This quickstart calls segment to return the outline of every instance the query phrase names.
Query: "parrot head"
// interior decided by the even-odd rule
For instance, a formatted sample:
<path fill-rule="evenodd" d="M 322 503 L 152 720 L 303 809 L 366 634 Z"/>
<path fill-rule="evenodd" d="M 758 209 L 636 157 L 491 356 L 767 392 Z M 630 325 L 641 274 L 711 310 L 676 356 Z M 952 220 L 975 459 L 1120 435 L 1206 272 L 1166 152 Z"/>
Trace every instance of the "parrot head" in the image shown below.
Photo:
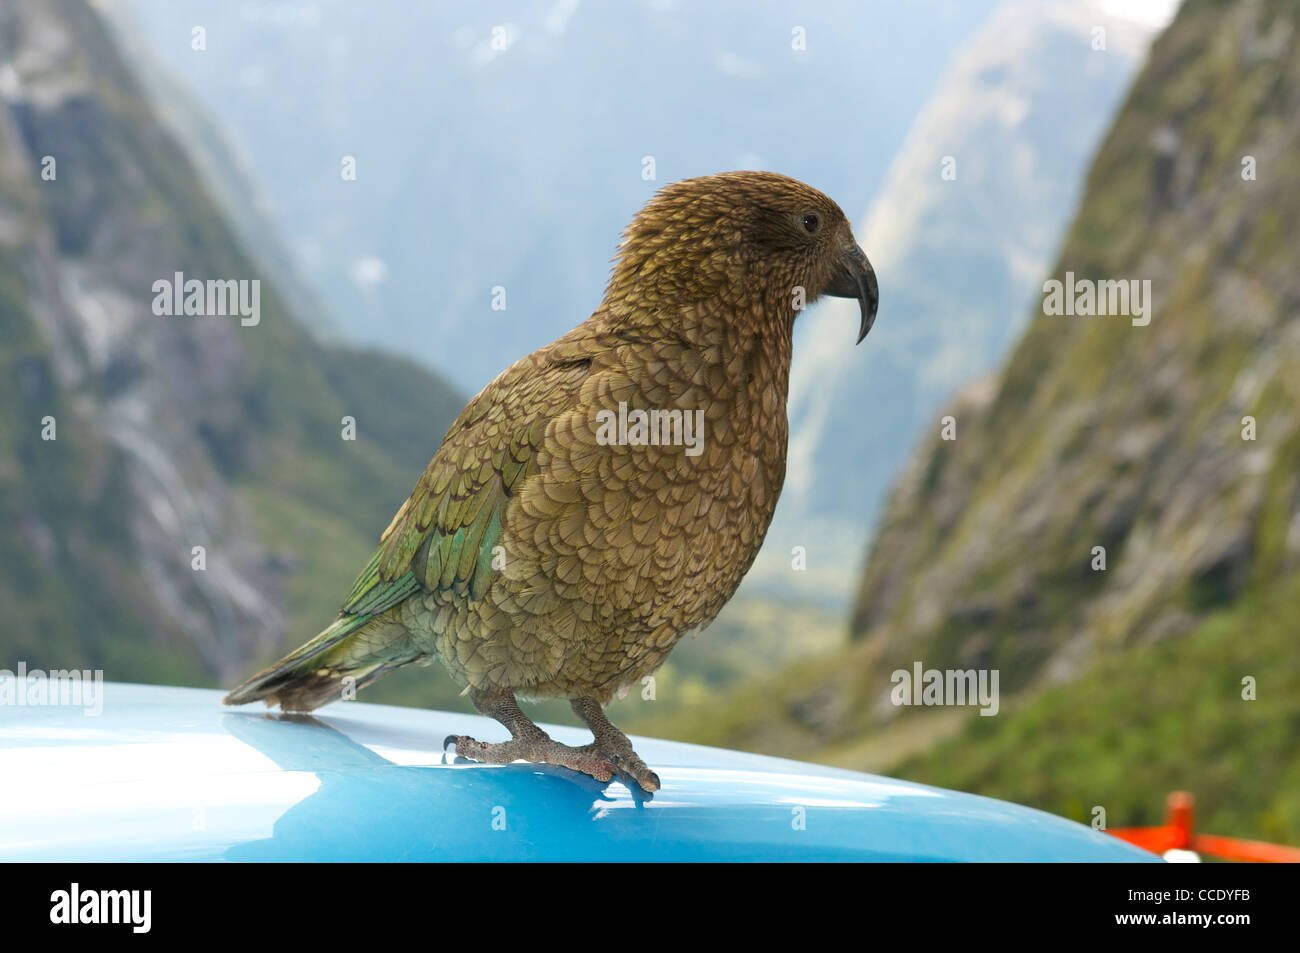
<path fill-rule="evenodd" d="M 664 187 L 642 208 L 625 234 L 607 294 L 644 306 L 717 297 L 739 306 L 751 303 L 790 317 L 822 296 L 853 298 L 859 302 L 861 318 L 857 340 L 860 344 L 875 322 L 879 296 L 876 275 L 840 207 L 825 194 L 793 178 L 770 172 L 736 171 L 678 181 Z"/>

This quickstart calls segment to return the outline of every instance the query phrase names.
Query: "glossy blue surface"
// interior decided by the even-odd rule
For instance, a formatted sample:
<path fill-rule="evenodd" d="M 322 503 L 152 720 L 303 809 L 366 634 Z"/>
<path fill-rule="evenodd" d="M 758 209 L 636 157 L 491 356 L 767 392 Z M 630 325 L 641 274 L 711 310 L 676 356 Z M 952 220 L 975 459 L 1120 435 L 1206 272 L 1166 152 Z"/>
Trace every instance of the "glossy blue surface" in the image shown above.
<path fill-rule="evenodd" d="M 1155 856 L 1056 816 L 994 800 L 825 767 L 671 742 L 635 738 L 636 748 L 661 777 L 663 788 L 650 799 L 616 781 L 604 784 L 554 766 L 445 763 L 439 744 L 448 733 L 469 733 L 487 741 L 506 737 L 500 725 L 476 716 L 353 703 L 331 705 L 317 718 L 267 716 L 263 711 L 222 708 L 216 691 L 106 683 L 102 714 L 89 717 L 76 708 L 0 707 L 0 860 L 72 861 L 219 860 L 243 861 L 446 860 L 1026 860 L 1157 861 Z M 565 743 L 587 743 L 589 734 L 556 726 L 549 731 Z"/>

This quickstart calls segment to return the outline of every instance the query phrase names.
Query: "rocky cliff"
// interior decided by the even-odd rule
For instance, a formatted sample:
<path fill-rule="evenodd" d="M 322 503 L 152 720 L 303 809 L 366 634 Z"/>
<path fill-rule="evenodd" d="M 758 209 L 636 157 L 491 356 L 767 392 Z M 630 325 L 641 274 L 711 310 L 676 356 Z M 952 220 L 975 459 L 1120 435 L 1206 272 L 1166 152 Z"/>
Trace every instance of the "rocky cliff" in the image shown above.
<path fill-rule="evenodd" d="M 81 0 L 2 0 L 0 8 L 0 482 L 0 599 L 5 657 L 36 667 L 104 667 L 106 678 L 229 682 L 254 662 L 317 630 L 429 457 L 461 401 L 449 386 L 404 360 L 321 343 L 310 329 L 317 316 L 299 297 L 284 294 L 246 253 L 182 147 L 157 119 L 93 10 Z M 260 283 L 257 321 L 236 315 L 164 316 L 156 313 L 157 282 L 175 277 Z M 356 440 L 342 440 L 344 416 L 356 418 Z"/>

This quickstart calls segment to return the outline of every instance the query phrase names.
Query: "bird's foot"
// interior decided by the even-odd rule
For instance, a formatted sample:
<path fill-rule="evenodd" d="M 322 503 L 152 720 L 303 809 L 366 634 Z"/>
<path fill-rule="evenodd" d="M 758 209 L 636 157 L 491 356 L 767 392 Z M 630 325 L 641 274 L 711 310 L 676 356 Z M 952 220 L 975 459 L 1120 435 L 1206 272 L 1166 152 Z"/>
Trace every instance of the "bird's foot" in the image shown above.
<path fill-rule="evenodd" d="M 660 779 L 633 750 L 630 740 L 607 719 L 600 704 L 592 696 L 571 699 L 573 710 L 593 732 L 594 743 L 578 747 L 558 743 L 522 713 L 512 693 L 506 689 L 493 692 L 471 692 L 471 700 L 480 712 L 501 722 L 512 734 L 511 740 L 498 743 L 486 743 L 467 736 L 449 736 L 444 742 L 444 749 L 454 743 L 456 756 L 482 763 L 510 763 L 517 760 L 563 766 L 590 776 L 603 783 L 609 781 L 616 773 L 623 779 L 634 782 L 650 795 L 660 788 Z"/>
<path fill-rule="evenodd" d="M 486 743 L 467 736 L 448 736 L 443 746 L 455 745 L 455 755 L 480 763 L 509 763 L 519 760 L 535 763 L 546 763 L 569 768 L 604 782 L 610 781 L 616 773 L 636 782 L 646 793 L 653 793 L 660 788 L 659 778 L 632 749 L 631 744 L 624 739 L 622 745 L 607 738 L 605 746 L 595 743 L 577 747 L 562 744 L 545 735 L 534 738 L 515 738 L 501 743 Z"/>
<path fill-rule="evenodd" d="M 454 742 L 456 755 L 475 762 L 504 764 L 520 760 L 536 763 L 545 763 L 566 767 L 592 777 L 601 782 L 611 781 L 616 769 L 615 763 L 592 745 L 577 747 L 561 744 L 543 733 L 540 737 L 516 738 L 501 743 L 486 743 L 467 736 L 448 736 L 445 746 Z"/>

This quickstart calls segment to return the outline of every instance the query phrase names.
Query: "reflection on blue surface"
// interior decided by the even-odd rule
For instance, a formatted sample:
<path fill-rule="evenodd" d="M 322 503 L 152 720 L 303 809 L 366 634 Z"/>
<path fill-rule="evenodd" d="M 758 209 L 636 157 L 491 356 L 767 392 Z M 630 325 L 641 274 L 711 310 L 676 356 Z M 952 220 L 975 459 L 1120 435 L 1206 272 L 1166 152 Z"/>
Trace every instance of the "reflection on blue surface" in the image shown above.
<path fill-rule="evenodd" d="M 1061 818 L 1002 802 L 808 764 L 640 738 L 636 747 L 660 775 L 664 786 L 652 799 L 616 781 L 604 784 L 558 767 L 448 763 L 436 746 L 447 733 L 470 731 L 488 739 L 503 734 L 493 723 L 471 716 L 349 703 L 328 708 L 321 719 L 220 709 L 217 692 L 108 684 L 103 718 L 89 719 L 66 709 L 10 709 L 0 725 L 0 769 L 9 784 L 0 818 L 0 859 L 317 861 L 462 860 L 1157 860 L 1154 856 Z M 568 744 L 585 740 L 581 731 L 556 727 L 551 733 Z"/>

